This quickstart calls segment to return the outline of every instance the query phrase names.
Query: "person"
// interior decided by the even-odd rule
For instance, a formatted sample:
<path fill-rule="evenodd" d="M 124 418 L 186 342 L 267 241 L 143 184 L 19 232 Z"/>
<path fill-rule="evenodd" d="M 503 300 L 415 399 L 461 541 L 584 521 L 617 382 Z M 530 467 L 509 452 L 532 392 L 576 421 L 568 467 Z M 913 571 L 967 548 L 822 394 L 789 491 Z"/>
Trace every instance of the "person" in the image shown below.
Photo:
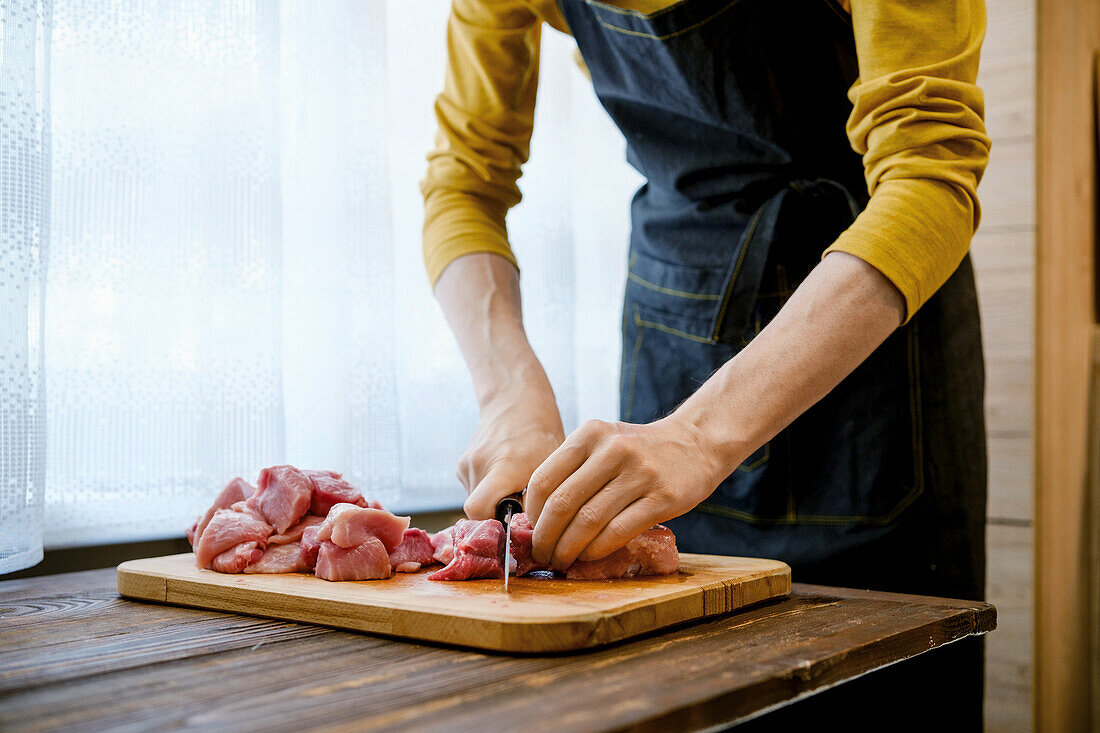
<path fill-rule="evenodd" d="M 980 219 L 976 189 L 990 153 L 981 92 L 975 82 L 986 17 L 980 0 L 454 0 L 448 27 L 449 64 L 435 110 L 440 128 L 425 179 L 424 255 L 431 282 L 471 372 L 480 409 L 480 426 L 458 467 L 470 518 L 490 518 L 497 500 L 526 486 L 536 557 L 560 567 L 606 555 L 654 523 L 667 522 L 683 551 L 773 557 L 790 563 L 795 581 L 971 599 L 983 598 L 986 467 L 983 407 L 984 376 L 977 302 L 968 247 Z M 532 130 L 542 23 L 573 36 L 600 102 L 626 138 L 629 161 L 646 179 L 634 197 L 622 331 L 621 422 L 590 421 L 565 437 L 551 386 L 523 331 L 517 261 L 508 243 L 505 212 L 521 198 L 517 184 Z M 903 708 L 909 724 L 950 720 L 954 731 L 982 726 L 982 648 L 966 640 L 760 718 L 770 726 L 860 709 L 867 721 Z"/>

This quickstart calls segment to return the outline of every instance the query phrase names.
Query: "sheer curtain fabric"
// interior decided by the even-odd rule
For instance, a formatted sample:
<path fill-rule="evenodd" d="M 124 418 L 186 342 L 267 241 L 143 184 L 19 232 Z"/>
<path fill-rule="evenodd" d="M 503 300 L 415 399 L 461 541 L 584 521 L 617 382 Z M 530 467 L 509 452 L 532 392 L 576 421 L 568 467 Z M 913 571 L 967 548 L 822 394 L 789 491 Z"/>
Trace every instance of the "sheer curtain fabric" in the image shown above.
<path fill-rule="evenodd" d="M 464 364 L 427 285 L 420 256 L 421 202 L 417 186 L 434 130 L 432 105 L 445 65 L 446 0 L 378 0 L 314 3 L 55 0 L 54 4 L 4 2 L 2 208 L 3 212 L 0 433 L 2 491 L 0 571 L 35 562 L 42 548 L 175 536 L 232 475 L 253 479 L 262 466 L 283 462 L 341 471 L 365 493 L 402 512 L 460 506 L 464 494 L 453 468 L 477 424 L 476 406 Z M 528 332 L 552 379 L 568 429 L 581 419 L 617 415 L 620 301 L 625 274 L 629 198 L 638 181 L 623 161 L 623 145 L 570 56 L 573 42 L 552 32 L 545 34 L 536 133 L 523 184 L 525 200 L 510 216 L 511 236 L 522 265 Z"/>

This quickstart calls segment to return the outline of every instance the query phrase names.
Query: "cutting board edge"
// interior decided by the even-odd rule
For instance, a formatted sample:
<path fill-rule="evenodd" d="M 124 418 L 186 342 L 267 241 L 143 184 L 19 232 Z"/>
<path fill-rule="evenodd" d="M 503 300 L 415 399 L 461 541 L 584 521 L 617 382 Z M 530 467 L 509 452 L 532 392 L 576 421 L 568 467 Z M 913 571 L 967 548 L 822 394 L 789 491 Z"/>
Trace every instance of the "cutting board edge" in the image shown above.
<path fill-rule="evenodd" d="M 320 625 L 328 627 L 498 652 L 529 654 L 567 652 L 598 647 L 684 623 L 706 619 L 791 593 L 791 570 L 784 562 L 769 560 L 753 560 L 769 564 L 737 580 L 724 580 L 675 590 L 662 597 L 628 603 L 611 608 L 586 610 L 569 617 L 526 617 L 521 621 L 487 613 L 471 613 L 455 616 L 389 600 L 383 605 L 372 605 L 329 597 L 310 598 L 324 608 L 324 619 L 310 609 L 288 604 L 283 599 L 303 600 L 301 595 L 281 589 L 234 586 L 224 580 L 264 576 L 211 576 L 217 582 L 206 582 L 177 573 L 153 572 L 141 568 L 147 562 L 186 558 L 189 554 L 126 561 L 117 567 L 119 593 L 125 597 L 162 603 Z M 224 598 L 224 591 L 231 588 L 236 592 L 234 598 Z"/>

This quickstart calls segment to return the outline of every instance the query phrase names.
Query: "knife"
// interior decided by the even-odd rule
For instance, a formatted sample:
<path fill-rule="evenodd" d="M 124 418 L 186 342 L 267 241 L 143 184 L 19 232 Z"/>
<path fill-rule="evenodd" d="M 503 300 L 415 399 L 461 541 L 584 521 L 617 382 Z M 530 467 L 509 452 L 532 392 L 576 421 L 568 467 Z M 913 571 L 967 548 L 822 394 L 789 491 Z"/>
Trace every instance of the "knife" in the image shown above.
<path fill-rule="evenodd" d="M 526 492 L 526 488 L 521 492 L 516 493 L 499 500 L 496 509 L 496 518 L 506 527 L 506 541 L 504 557 L 504 583 L 505 591 L 508 591 L 510 571 L 511 551 L 511 522 L 514 516 L 523 511 L 523 499 Z"/>

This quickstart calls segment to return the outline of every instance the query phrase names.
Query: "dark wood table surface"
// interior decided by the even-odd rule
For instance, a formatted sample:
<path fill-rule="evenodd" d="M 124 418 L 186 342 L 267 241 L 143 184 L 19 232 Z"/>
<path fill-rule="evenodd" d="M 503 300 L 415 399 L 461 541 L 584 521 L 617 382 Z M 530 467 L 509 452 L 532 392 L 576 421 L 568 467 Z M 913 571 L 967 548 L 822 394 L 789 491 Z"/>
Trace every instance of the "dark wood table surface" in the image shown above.
<path fill-rule="evenodd" d="M 792 596 L 728 615 L 583 653 L 515 657 L 414 643 L 300 624 L 124 600 L 117 595 L 113 568 L 0 582 L 0 731 L 79 729 L 141 730 L 170 729 L 271 731 L 317 729 L 593 731 L 629 728 L 693 730 L 731 722 L 958 639 L 995 629 L 996 610 L 988 604 L 795 584 Z"/>

